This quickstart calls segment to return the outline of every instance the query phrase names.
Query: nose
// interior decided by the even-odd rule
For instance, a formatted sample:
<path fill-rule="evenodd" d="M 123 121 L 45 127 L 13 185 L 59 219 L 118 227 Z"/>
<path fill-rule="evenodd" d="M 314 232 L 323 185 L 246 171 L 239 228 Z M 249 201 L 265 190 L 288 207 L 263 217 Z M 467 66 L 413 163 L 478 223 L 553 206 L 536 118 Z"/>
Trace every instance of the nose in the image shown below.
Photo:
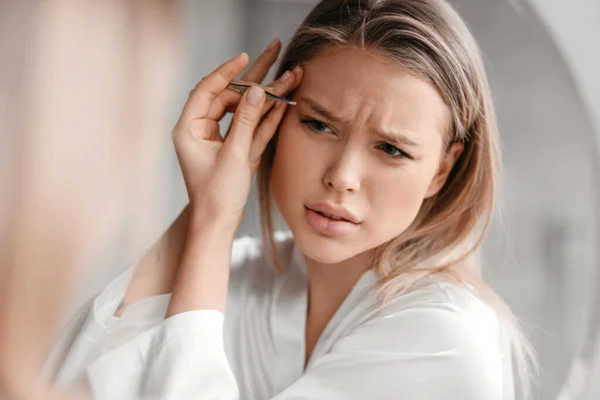
<path fill-rule="evenodd" d="M 358 192 L 360 189 L 361 174 L 360 169 L 360 158 L 356 152 L 346 149 L 333 160 L 323 176 L 323 182 L 327 188 L 342 193 L 347 192 L 351 193 Z"/>

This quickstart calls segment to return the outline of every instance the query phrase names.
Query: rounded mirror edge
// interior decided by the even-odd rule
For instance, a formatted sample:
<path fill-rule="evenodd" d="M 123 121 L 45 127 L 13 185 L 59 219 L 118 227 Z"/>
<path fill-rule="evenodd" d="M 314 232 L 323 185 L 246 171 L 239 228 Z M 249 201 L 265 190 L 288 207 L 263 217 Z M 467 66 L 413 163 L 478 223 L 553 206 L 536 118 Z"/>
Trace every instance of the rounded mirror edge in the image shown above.
<path fill-rule="evenodd" d="M 595 246 L 594 253 L 595 274 L 586 328 L 578 351 L 569 369 L 566 379 L 555 400 L 570 400 L 583 399 L 586 394 L 593 396 L 587 390 L 591 381 L 593 370 L 600 365 L 600 246 Z M 559 29 L 552 18 L 542 8 L 547 5 L 538 0 L 507 0 L 521 11 L 525 8 L 543 24 L 575 81 L 586 112 L 592 121 L 590 141 L 589 146 L 592 157 L 592 167 L 594 187 L 593 194 L 593 204 L 600 205 L 600 126 L 593 123 L 593 115 L 594 108 L 589 102 L 589 93 L 587 97 L 581 91 L 586 89 L 585 81 L 587 80 L 576 67 L 576 62 L 559 42 L 560 36 Z M 600 210 L 596 207 L 593 220 L 594 229 L 593 236 L 597 244 L 600 231 Z M 582 7 L 574 7 L 572 3 L 568 10 L 586 13 Z M 595 51 L 600 58 L 600 50 Z M 586 52 L 593 50 L 586 47 Z M 596 108 L 600 109 L 600 105 Z"/>

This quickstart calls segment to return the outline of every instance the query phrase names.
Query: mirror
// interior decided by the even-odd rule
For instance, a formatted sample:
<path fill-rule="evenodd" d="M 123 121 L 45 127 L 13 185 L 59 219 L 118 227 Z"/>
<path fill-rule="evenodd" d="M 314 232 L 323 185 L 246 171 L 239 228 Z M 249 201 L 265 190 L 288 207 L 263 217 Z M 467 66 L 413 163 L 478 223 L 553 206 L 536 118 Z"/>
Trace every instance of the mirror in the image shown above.
<path fill-rule="evenodd" d="M 586 362 L 591 357 L 597 324 L 591 322 L 591 313 L 597 313 L 594 221 L 596 198 L 596 148 L 592 124 L 566 64 L 546 28 L 531 8 L 522 2 L 490 0 L 455 0 L 451 2 L 470 26 L 483 51 L 496 103 L 504 156 L 504 176 L 499 204 L 500 211 L 484 247 L 482 261 L 483 273 L 487 280 L 510 305 L 522 320 L 526 332 L 537 351 L 541 372 L 534 399 L 573 398 L 583 390 Z M 275 36 L 285 42 L 316 1 L 278 1 L 250 0 L 245 2 L 223 2 L 220 10 L 244 21 L 243 39 L 233 43 L 255 55 Z M 258 219 L 251 216 L 243 222 L 241 233 L 258 234 Z M 256 196 L 248 207 L 257 211 Z M 571 386 L 565 386 L 570 373 Z"/>
<path fill-rule="evenodd" d="M 503 1 L 476 1 L 458 0 L 453 2 L 472 28 L 486 56 L 489 74 L 495 96 L 504 153 L 504 175 L 500 213 L 484 248 L 483 259 L 483 274 L 522 319 L 525 330 L 536 348 L 541 369 L 540 383 L 535 399 L 573 398 L 582 392 L 586 357 L 590 356 L 594 329 L 589 320 L 597 304 L 594 221 L 596 211 L 596 149 L 592 124 L 566 64 L 548 32 L 531 8 L 521 5 L 518 9 Z M 572 384 L 563 389 L 570 372 Z"/>
<path fill-rule="evenodd" d="M 495 96 L 504 153 L 505 176 L 502 189 L 501 216 L 496 221 L 484 249 L 483 266 L 484 275 L 523 320 L 526 332 L 536 348 L 541 369 L 540 382 L 536 399 L 574 398 L 582 383 L 573 383 L 571 395 L 567 389 L 561 390 L 570 372 L 574 381 L 581 380 L 583 358 L 591 353 L 589 331 L 591 327 L 589 318 L 597 305 L 595 281 L 594 217 L 596 211 L 595 176 L 596 149 L 592 124 L 566 64 L 545 27 L 530 7 L 513 8 L 508 1 L 453 1 L 472 28 L 486 56 L 489 74 Z"/>
<path fill-rule="evenodd" d="M 511 0 L 451 0 L 473 31 L 484 53 L 498 113 L 504 156 L 504 176 L 499 213 L 484 247 L 482 262 L 483 275 L 521 318 L 526 332 L 537 351 L 541 372 L 534 399 L 580 399 L 586 383 L 586 374 L 593 356 L 600 318 L 597 265 L 595 251 L 598 155 L 592 124 L 567 66 L 547 29 L 528 5 Z M 190 89 L 218 63 L 241 51 L 247 51 L 253 59 L 272 38 L 279 37 L 285 43 L 316 1 L 312 0 L 221 0 L 217 1 L 185 1 L 181 10 L 187 44 L 186 74 L 179 83 L 177 100 L 170 110 L 174 123 Z M 176 160 L 173 154 L 168 167 L 172 169 L 170 211 L 165 220 L 172 220 L 187 198 Z M 254 192 L 247 207 L 246 217 L 238 234 L 259 235 L 257 196 Z M 600 398 L 600 393 L 588 393 L 586 398 Z M 114 271 L 105 271 L 106 276 L 114 276 Z M 96 290 L 104 286 L 100 278 Z M 113 262 L 117 267 L 124 263 Z"/>

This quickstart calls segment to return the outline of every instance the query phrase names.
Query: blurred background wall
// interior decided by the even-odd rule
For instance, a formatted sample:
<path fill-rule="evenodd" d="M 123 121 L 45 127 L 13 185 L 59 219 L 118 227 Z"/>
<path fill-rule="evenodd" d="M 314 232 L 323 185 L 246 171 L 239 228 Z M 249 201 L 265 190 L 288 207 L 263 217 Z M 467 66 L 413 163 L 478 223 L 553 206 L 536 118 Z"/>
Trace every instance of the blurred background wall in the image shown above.
<path fill-rule="evenodd" d="M 505 167 L 501 216 L 497 220 L 485 245 L 483 267 L 486 278 L 510 304 L 521 318 L 529 336 L 538 350 L 542 371 L 539 399 L 553 399 L 567 375 L 571 361 L 581 346 L 580 340 L 588 325 L 598 273 L 595 249 L 597 241 L 595 229 L 598 178 L 595 169 L 600 114 L 600 46 L 592 47 L 600 37 L 600 3 L 596 0 L 532 0 L 531 5 L 515 0 L 453 0 L 453 4 L 468 22 L 483 49 L 496 102 L 504 150 Z M 183 0 L 181 10 L 184 23 L 187 54 L 186 70 L 175 90 L 170 108 L 165 111 L 174 125 L 191 88 L 204 76 L 226 59 L 244 50 L 254 59 L 273 38 L 280 38 L 284 44 L 316 1 L 310 0 Z M 130 249 L 115 238 L 114 249 L 99 256 L 100 274 L 86 278 L 78 293 L 74 308 L 101 288 L 125 266 L 135 260 L 143 249 Z M 169 171 L 167 186 L 170 191 L 165 214 L 160 216 L 154 237 L 167 227 L 187 201 L 183 182 L 172 147 L 167 145 L 164 169 Z M 253 191 L 239 235 L 259 235 L 256 192 Z M 594 373 L 583 399 L 600 399 L 600 359 L 596 359 Z"/>

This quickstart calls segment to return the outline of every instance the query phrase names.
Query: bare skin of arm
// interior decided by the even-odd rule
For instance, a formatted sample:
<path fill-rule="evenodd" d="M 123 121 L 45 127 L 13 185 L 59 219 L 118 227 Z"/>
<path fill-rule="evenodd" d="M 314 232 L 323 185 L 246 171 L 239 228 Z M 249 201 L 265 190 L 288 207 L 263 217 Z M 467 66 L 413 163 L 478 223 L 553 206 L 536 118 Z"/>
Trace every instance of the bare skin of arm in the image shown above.
<path fill-rule="evenodd" d="M 149 250 L 139 262 L 121 303 L 115 313 L 117 317 L 121 316 L 128 305 L 138 300 L 153 296 L 170 293 L 181 264 L 184 251 L 189 234 L 190 224 L 190 208 L 189 203 L 177 218 L 167 230 Z M 282 45 L 278 40 L 274 40 L 242 77 L 242 81 L 258 83 L 262 82 L 271 67 L 277 59 Z M 285 85 L 280 84 L 273 88 L 277 94 L 285 94 L 289 88 Z"/>
<path fill-rule="evenodd" d="M 117 317 L 121 316 L 127 305 L 144 298 L 169 293 L 173 285 L 183 253 L 189 228 L 189 204 L 184 209 L 167 230 L 138 263 L 125 295 L 115 313 Z"/>

